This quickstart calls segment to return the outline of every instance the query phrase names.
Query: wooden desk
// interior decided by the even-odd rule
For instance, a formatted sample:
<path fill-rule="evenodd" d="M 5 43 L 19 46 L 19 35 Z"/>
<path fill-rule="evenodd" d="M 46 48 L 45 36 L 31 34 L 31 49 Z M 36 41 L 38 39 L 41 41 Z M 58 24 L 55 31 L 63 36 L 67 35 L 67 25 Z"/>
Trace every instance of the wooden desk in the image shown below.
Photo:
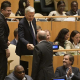
<path fill-rule="evenodd" d="M 27 61 L 28 63 L 28 76 L 29 74 L 31 77 L 32 65 L 33 56 L 32 55 L 28 55 L 26 56 L 21 56 L 21 60 L 23 61 Z"/>

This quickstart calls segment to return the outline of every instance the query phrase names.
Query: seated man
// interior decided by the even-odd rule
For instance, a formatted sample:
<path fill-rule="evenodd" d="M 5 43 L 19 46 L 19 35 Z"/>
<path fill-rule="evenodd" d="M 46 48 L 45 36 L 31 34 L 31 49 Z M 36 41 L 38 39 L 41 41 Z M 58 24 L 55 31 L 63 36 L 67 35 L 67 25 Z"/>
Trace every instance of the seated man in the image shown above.
<path fill-rule="evenodd" d="M 77 16 L 80 15 L 80 9 L 78 9 L 78 5 L 77 1 L 72 1 L 71 4 L 71 10 L 66 13 L 66 15 L 70 16 L 75 15 Z"/>
<path fill-rule="evenodd" d="M 16 45 L 18 40 L 18 29 L 17 27 L 14 31 L 14 36 L 15 38 L 9 43 L 15 45 Z"/>
<path fill-rule="evenodd" d="M 33 80 L 30 76 L 26 75 L 25 74 L 24 68 L 20 65 L 17 65 L 16 67 L 15 65 L 14 72 L 13 71 L 10 75 L 6 76 L 5 80 Z"/>
<path fill-rule="evenodd" d="M 65 54 L 63 58 L 63 66 L 58 67 L 55 72 L 55 78 L 58 78 L 68 80 L 80 80 L 80 73 L 78 68 L 76 67 L 72 67 L 72 66 L 74 62 L 74 56 L 73 56 L 70 54 Z"/>

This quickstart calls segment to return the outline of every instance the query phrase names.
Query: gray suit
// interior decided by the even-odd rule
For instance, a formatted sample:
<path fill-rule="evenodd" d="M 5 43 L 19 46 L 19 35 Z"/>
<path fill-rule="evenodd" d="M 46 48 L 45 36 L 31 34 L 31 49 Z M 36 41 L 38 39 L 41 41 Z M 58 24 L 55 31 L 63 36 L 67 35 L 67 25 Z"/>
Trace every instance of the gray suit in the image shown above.
<path fill-rule="evenodd" d="M 50 43 L 46 41 L 42 41 L 36 45 L 34 49 L 33 55 L 33 59 L 32 72 L 32 76 L 33 80 L 49 80 L 54 77 L 53 64 L 53 52 L 51 43 Z"/>
<path fill-rule="evenodd" d="M 80 10 L 79 8 L 75 14 L 72 10 L 71 10 L 67 12 L 66 13 L 67 17 L 68 16 L 76 15 L 76 14 L 80 15 Z"/>
<path fill-rule="evenodd" d="M 6 76 L 5 80 L 21 80 L 17 78 L 14 74 L 14 73 L 13 71 L 10 75 Z M 26 75 L 25 74 L 25 78 L 27 78 L 27 80 L 33 80 L 30 76 Z"/>

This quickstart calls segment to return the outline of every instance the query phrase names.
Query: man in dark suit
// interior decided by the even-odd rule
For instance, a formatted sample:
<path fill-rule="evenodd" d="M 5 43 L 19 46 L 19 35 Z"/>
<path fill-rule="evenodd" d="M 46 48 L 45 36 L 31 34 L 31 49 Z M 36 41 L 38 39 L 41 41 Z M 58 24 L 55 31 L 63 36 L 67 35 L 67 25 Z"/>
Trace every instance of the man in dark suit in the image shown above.
<path fill-rule="evenodd" d="M 6 17 L 10 17 L 9 16 L 11 13 L 11 3 L 9 1 L 5 1 L 1 3 L 1 7 L 0 20 L 0 80 L 4 80 L 4 79 L 7 74 L 7 59 L 10 55 L 10 53 L 8 47 L 8 46 L 10 43 L 8 40 L 9 33 L 9 29 L 8 25 L 6 21 Z"/>
<path fill-rule="evenodd" d="M 5 80 L 33 80 L 30 76 L 26 75 L 25 76 L 25 71 L 23 67 L 21 65 L 17 65 L 16 67 L 15 65 L 14 71 L 12 73 L 7 76 L 6 76 Z"/>
<path fill-rule="evenodd" d="M 70 54 L 65 54 L 63 60 L 63 66 L 57 68 L 55 72 L 55 78 L 59 78 L 67 80 L 80 80 L 80 73 L 78 68 L 76 67 L 72 67 L 74 60 L 74 56 L 73 56 Z"/>
<path fill-rule="evenodd" d="M 70 16 L 74 15 L 78 15 L 76 16 L 80 15 L 80 9 L 78 9 L 78 5 L 77 1 L 72 1 L 71 4 L 71 10 L 67 12 L 66 11 L 66 15 Z"/>
<path fill-rule="evenodd" d="M 25 9 L 25 17 L 24 18 L 20 20 L 18 27 L 18 41 L 16 49 L 17 56 L 18 54 L 21 58 L 21 55 L 33 55 L 33 51 L 34 47 L 36 44 L 36 32 L 37 34 L 36 27 L 36 21 L 34 17 L 35 11 L 33 7 L 29 6 Z M 19 63 L 24 67 L 26 75 L 27 73 L 28 75 L 28 69 L 27 71 L 28 65 L 27 61 L 26 63 L 22 61 Z"/>
<path fill-rule="evenodd" d="M 15 45 L 16 45 L 18 41 L 18 29 L 17 27 L 14 31 L 14 36 L 15 38 L 9 43 Z"/>
<path fill-rule="evenodd" d="M 53 52 L 51 43 L 50 43 L 46 40 L 47 38 L 47 33 L 44 31 L 39 31 L 37 34 L 37 40 L 39 43 L 35 46 L 33 54 L 33 58 L 32 71 L 32 76 L 33 80 L 49 80 L 53 78 L 54 77 L 53 64 Z"/>

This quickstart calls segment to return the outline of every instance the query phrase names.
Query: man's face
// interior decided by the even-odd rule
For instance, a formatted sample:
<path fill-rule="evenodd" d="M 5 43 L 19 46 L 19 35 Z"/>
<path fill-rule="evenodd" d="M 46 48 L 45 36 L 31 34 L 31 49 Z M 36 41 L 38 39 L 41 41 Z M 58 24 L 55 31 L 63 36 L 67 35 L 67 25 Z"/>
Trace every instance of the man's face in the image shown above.
<path fill-rule="evenodd" d="M 24 78 L 25 74 L 24 68 L 20 66 L 16 69 L 15 75 L 17 78 L 22 80 Z"/>
<path fill-rule="evenodd" d="M 71 66 L 71 62 L 72 63 L 69 59 L 69 55 L 65 55 L 67 56 L 64 56 L 63 61 L 63 66 L 67 67 Z"/>
<path fill-rule="evenodd" d="M 32 12 L 27 12 L 25 15 L 25 16 L 28 21 L 32 21 L 34 18 L 34 14 L 36 13 Z"/>
<path fill-rule="evenodd" d="M 78 10 L 78 4 L 75 2 L 74 2 L 71 7 L 71 9 L 74 13 L 75 12 Z"/>
<path fill-rule="evenodd" d="M 6 7 L 5 11 L 4 9 L 2 9 L 2 13 L 5 17 L 9 17 L 11 13 L 11 7 Z"/>

